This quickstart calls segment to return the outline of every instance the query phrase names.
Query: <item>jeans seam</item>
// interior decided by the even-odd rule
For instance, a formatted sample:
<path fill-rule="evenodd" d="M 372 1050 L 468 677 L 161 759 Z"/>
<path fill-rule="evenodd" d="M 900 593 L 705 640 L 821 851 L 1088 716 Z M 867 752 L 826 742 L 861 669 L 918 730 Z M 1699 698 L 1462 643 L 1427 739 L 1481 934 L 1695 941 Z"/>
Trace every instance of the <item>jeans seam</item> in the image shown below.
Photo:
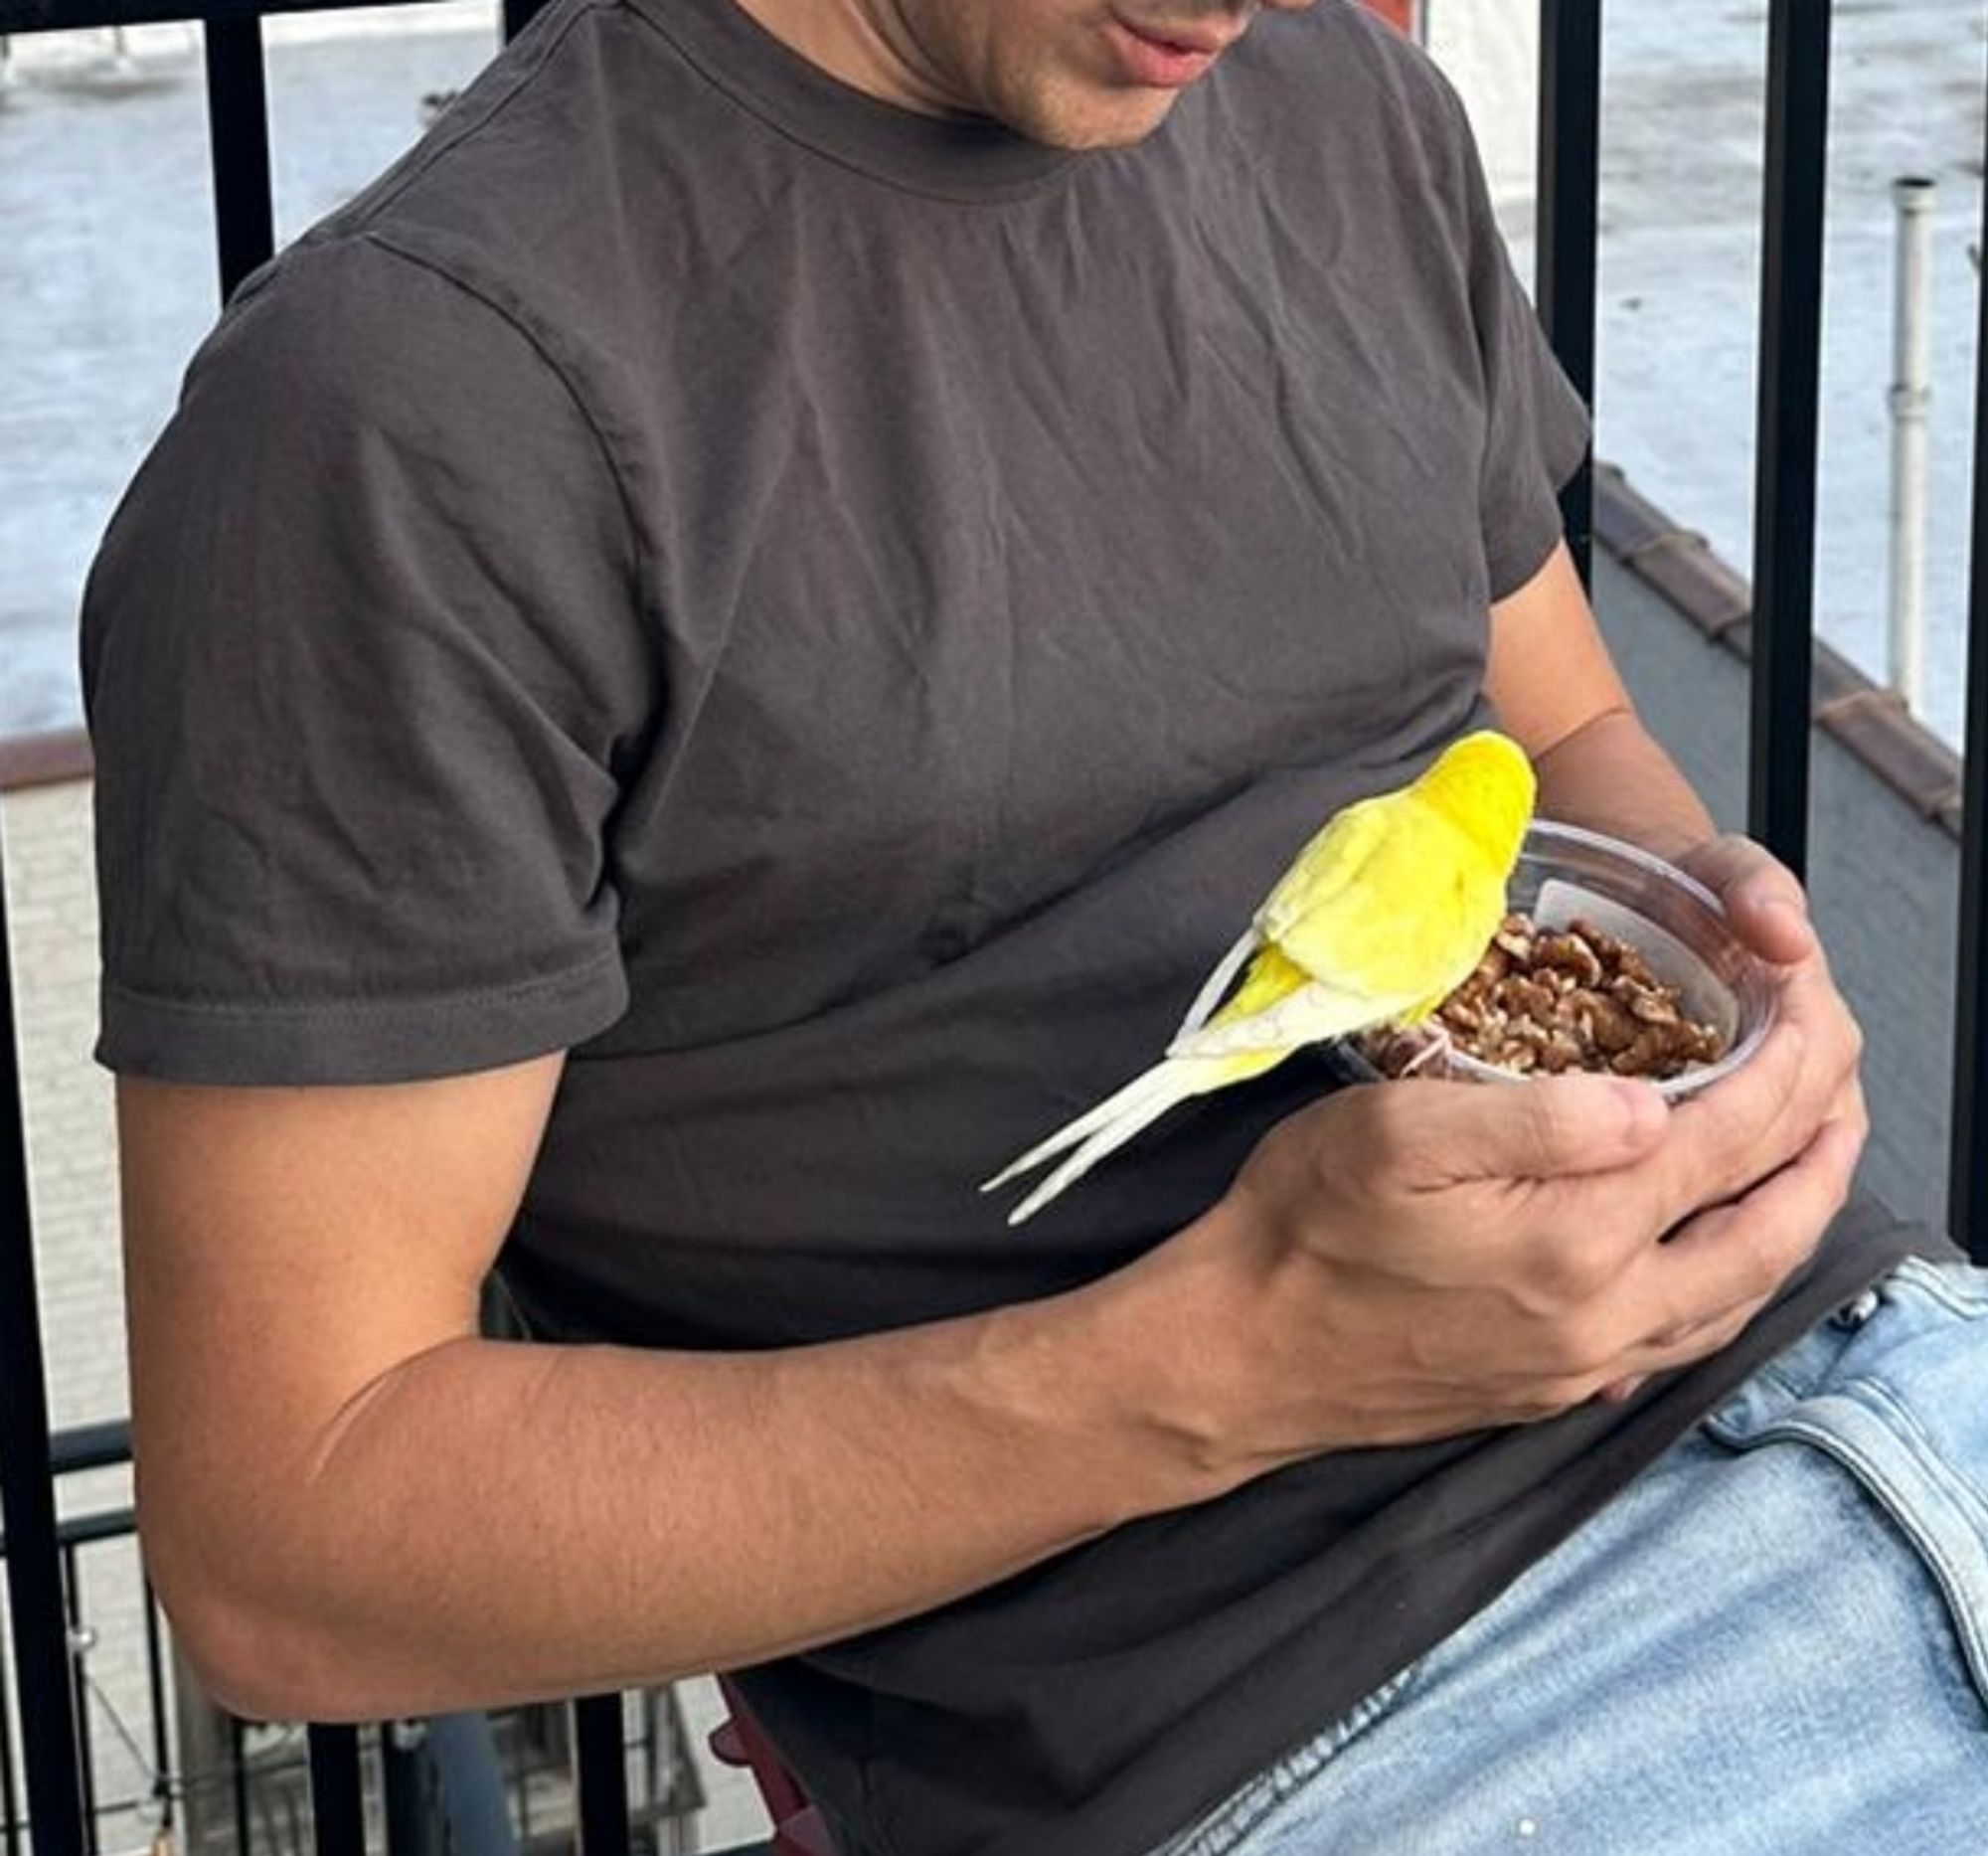
<path fill-rule="evenodd" d="M 1865 1486 L 1937 1587 L 1982 1708 L 1988 1709 L 1988 1647 L 1967 1603 L 1964 1582 L 1932 1531 L 1912 1518 L 1911 1504 L 1905 1492 L 1872 1455 L 1835 1432 L 1800 1419 L 1785 1418 L 1752 1440 L 1763 1444 L 1778 1437 L 1803 1442 L 1835 1460 Z M 1919 1452 L 1908 1438 L 1907 1445 L 1916 1458 Z M 1886 1400 L 1896 1410 L 1896 1401 Z"/>
<path fill-rule="evenodd" d="M 1962 1319 L 1977 1320 L 1988 1318 L 1988 1299 L 1979 1294 L 1962 1291 L 1955 1287 L 1948 1269 L 1918 1257 L 1906 1257 L 1895 1268 L 1894 1275 L 1915 1292 L 1937 1302 L 1948 1312 Z"/>
<path fill-rule="evenodd" d="M 1399 1707 L 1418 1680 L 1426 1659 L 1416 1659 L 1376 1688 L 1337 1721 L 1270 1764 L 1229 1799 L 1222 1815 L 1201 1827 L 1172 1856 L 1225 1856 L 1263 1823 L 1272 1812 L 1314 1779 L 1372 1726 Z"/>

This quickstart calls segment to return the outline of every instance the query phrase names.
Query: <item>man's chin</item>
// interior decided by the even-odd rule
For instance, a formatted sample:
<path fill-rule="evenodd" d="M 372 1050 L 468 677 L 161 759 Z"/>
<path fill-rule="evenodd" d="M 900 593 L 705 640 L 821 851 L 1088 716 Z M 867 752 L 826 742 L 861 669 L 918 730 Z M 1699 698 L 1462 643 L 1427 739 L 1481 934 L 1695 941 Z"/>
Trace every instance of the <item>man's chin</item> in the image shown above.
<path fill-rule="evenodd" d="M 1176 99 L 1174 93 L 1135 93 L 1100 104 L 1038 111 L 1030 119 L 1010 122 L 1016 131 L 1041 144 L 1074 152 L 1099 151 L 1133 146 L 1151 134 L 1166 119 Z"/>

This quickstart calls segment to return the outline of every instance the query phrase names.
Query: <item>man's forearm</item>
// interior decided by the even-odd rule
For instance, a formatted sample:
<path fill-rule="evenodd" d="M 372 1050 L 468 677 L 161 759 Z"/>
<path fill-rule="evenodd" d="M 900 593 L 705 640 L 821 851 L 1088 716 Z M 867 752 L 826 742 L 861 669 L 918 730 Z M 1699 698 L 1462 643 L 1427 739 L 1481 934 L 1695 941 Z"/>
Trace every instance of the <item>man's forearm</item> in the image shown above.
<path fill-rule="evenodd" d="M 353 1403 L 284 1486 L 261 1486 L 215 1535 L 216 1551 L 254 1559 L 234 1583 L 246 1599 L 206 1633 L 207 1672 L 229 1701 L 255 1715 L 373 1718 L 614 1688 L 750 1662 L 895 1620 L 995 1581 L 1137 1514 L 1215 1492 L 1142 1427 L 1134 1402 L 1149 1365 L 1130 1356 L 1111 1287 L 984 1316 L 834 1345 L 752 1355 L 694 1355 L 457 1340 L 399 1366 Z"/>
<path fill-rule="evenodd" d="M 1505 727 L 1532 753 L 1540 776 L 1539 811 L 1544 816 L 1589 826 L 1674 858 L 1714 835 L 1713 821 L 1669 758 L 1642 727 L 1592 615 L 1585 591 L 1566 546 L 1556 547 L 1531 580 L 1492 607 L 1484 688 Z"/>
<path fill-rule="evenodd" d="M 1547 751 L 1538 760 L 1540 815 L 1607 832 L 1673 860 L 1706 841 L 1717 830 L 1712 818 L 1673 761 L 1629 710 L 1610 710 L 1584 725 Z"/>

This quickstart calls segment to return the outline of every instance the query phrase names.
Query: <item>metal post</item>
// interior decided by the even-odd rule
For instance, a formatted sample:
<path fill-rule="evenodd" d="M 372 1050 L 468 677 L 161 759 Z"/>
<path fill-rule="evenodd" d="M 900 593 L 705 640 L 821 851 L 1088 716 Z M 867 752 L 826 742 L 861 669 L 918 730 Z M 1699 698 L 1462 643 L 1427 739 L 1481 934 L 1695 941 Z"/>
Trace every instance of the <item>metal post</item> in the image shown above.
<path fill-rule="evenodd" d="M 251 1827 L 249 1789 L 246 1750 L 246 1729 L 242 1720 L 231 1713 L 228 1717 L 230 1751 L 231 1796 L 233 1812 L 236 1856 L 248 1856 L 251 1848 Z"/>
<path fill-rule="evenodd" d="M 548 0 L 502 0 L 502 33 L 506 43 L 527 28 Z"/>
<path fill-rule="evenodd" d="M 310 1784 L 315 1856 L 363 1856 L 366 1848 L 358 1728 L 350 1726 L 313 1725 L 308 1731 Z"/>
<path fill-rule="evenodd" d="M 156 1774 L 155 1797 L 160 1809 L 160 1830 L 171 1831 L 175 1824 L 174 1778 L 171 1743 L 167 1723 L 167 1706 L 164 1673 L 164 1652 L 159 1625 L 159 1607 L 149 1576 L 143 1578 L 141 1595 L 147 1655 L 148 1696 L 152 1723 L 153 1764 Z"/>
<path fill-rule="evenodd" d="M 1963 804 L 1952 1111 L 1947 1226 L 1977 1263 L 1988 1264 L 1988 1099 L 1984 1099 L 1982 1065 L 1988 1054 L 1988 909 L 1984 909 L 1984 859 L 1988 859 L 1988 274 L 1977 279 L 1977 324 L 1965 732 L 1963 740 Z M 1981 250 L 1988 254 L 1988 187 L 1983 188 Z"/>
<path fill-rule="evenodd" d="M 383 1723 L 380 1734 L 381 1789 L 387 1856 L 429 1856 L 428 1816 L 423 1773 L 424 1725 L 417 1720 L 395 1720 Z"/>
<path fill-rule="evenodd" d="M 27 1799 L 36 1856 L 79 1856 L 83 1848 L 83 1792 L 72 1726 L 75 1716 L 55 1516 L 48 1406 L 33 1251 L 23 1113 L 5 901 L 4 836 L 0 834 L 0 1527 L 4 1527 Z"/>
<path fill-rule="evenodd" d="M 578 1808 L 580 1856 L 628 1856 L 629 1836 L 625 1741 L 621 1696 L 613 1694 L 576 1700 L 572 1705 L 574 1755 Z"/>
<path fill-rule="evenodd" d="M 1889 683 L 1912 714 L 1921 709 L 1925 503 L 1928 412 L 1932 396 L 1930 372 L 1930 278 L 1936 181 L 1911 175 L 1896 180 L 1892 190 L 1897 219 L 1893 383 L 1887 400 L 1893 423 L 1889 594 Z"/>
<path fill-rule="evenodd" d="M 5 1671 L 11 1662 L 8 1633 L 5 1627 L 4 1614 L 0 1614 L 0 1847 L 4 1847 L 4 1856 L 20 1856 L 22 1832 L 12 1754 L 12 1737 Z"/>
<path fill-rule="evenodd" d="M 252 16 L 206 19 L 204 31 L 210 144 L 221 292 L 225 301 L 245 277 L 272 255 L 274 241 L 265 78 L 260 18 Z"/>
<path fill-rule="evenodd" d="M 1814 553 L 1831 0 L 1770 0 L 1766 155 L 1758 402 L 1751 668 L 1749 830 L 1798 874 L 1805 870 L 1812 699 Z"/>
<path fill-rule="evenodd" d="M 1536 297 L 1544 328 L 1570 381 L 1590 407 L 1593 401 L 1596 312 L 1599 115 L 1601 73 L 1601 0 L 1542 0 L 1538 169 Z M 1584 585 L 1591 568 L 1592 463 L 1585 463 L 1561 497 L 1569 545 Z"/>
<path fill-rule="evenodd" d="M 98 1856 L 99 1842 L 85 1659 L 94 1642 L 94 1634 L 84 1622 L 79 1556 L 75 1544 L 64 1546 L 61 1556 L 65 1584 L 68 1625 L 67 1636 L 72 1668 L 72 1693 L 75 1705 L 74 1732 L 86 1856 Z"/>

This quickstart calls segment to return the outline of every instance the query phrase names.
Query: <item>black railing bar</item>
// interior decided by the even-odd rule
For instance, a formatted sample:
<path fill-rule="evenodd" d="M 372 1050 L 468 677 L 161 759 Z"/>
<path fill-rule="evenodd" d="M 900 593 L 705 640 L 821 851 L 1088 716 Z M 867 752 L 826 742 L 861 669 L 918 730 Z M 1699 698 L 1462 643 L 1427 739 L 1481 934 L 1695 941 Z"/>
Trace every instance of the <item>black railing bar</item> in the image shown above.
<path fill-rule="evenodd" d="M 167 1727 L 162 1635 L 159 1624 L 159 1603 L 148 1577 L 141 1577 L 142 1603 L 146 1643 L 148 1696 L 151 1716 L 155 1781 L 154 1798 L 160 1810 L 160 1830 L 170 1832 L 175 1824 L 175 1801 L 170 1738 Z"/>
<path fill-rule="evenodd" d="M 1984 1095 L 1983 1061 L 1988 1061 L 1988 985 L 1981 970 L 1988 953 L 1988 896 L 1984 896 L 1984 863 L 1988 861 L 1988 272 L 1978 278 L 1973 471 L 1962 783 L 1963 790 L 1950 1160 L 1946 1215 L 1947 1229 L 1977 1263 L 1988 1263 L 1988 1096 Z M 1983 187 L 1981 251 L 1988 253 L 1988 187 Z M 1988 136 L 1984 136 L 1984 162 L 1988 162 Z"/>
<path fill-rule="evenodd" d="M 365 1840 L 360 1755 L 359 1729 L 348 1725 L 312 1725 L 308 1731 L 310 1781 L 315 1856 L 364 1856 Z"/>
<path fill-rule="evenodd" d="M 1535 294 L 1544 329 L 1570 382 L 1591 408 L 1594 398 L 1595 374 L 1602 0 L 1541 0 Z M 1562 511 L 1571 550 L 1584 585 L 1591 571 L 1593 490 L 1591 454 L 1562 493 Z"/>
<path fill-rule="evenodd" d="M 625 1735 L 621 1695 L 615 1694 L 580 1698 L 571 1704 L 573 1749 L 577 1806 L 579 1856 L 628 1856 L 629 1832 Z"/>
<path fill-rule="evenodd" d="M 381 1724 L 379 1743 L 381 1805 L 387 1856 L 427 1856 L 429 1842 L 422 1779 L 423 1762 L 418 1752 L 418 1737 L 423 1731 L 418 1723 L 392 1721 Z"/>
<path fill-rule="evenodd" d="M 27 1815 L 35 1823 L 35 1856 L 77 1856 L 83 1847 L 82 1789 L 71 1726 L 70 1669 L 63 1625 L 64 1607 L 49 1457 L 50 1425 L 35 1268 L 4 881 L 0 881 L 0 1522 L 14 1546 L 6 1571 L 18 1697 L 36 1697 L 38 1706 L 16 1708 L 24 1756 Z"/>
<path fill-rule="evenodd" d="M 62 1550 L 68 1646 L 71 1670 L 71 1693 L 75 1710 L 74 1733 L 82 1795 L 81 1800 L 85 1846 L 89 1856 L 96 1856 L 100 1848 L 97 1820 L 93 1755 L 84 1660 L 91 1639 L 83 1622 L 83 1602 L 81 1573 L 75 1546 L 65 1546 Z"/>
<path fill-rule="evenodd" d="M 1754 535 L 1748 829 L 1799 875 L 1806 864 L 1812 694 L 1814 559 L 1831 14 L 1830 0 L 1770 0 Z"/>
<path fill-rule="evenodd" d="M 55 1433 L 51 1440 L 50 1453 L 52 1468 L 57 1475 L 122 1465 L 131 1461 L 130 1421 L 124 1418 L 92 1425 L 69 1428 Z"/>
<path fill-rule="evenodd" d="M 0 1840 L 4 1845 L 4 1856 L 21 1856 L 21 1824 L 12 1754 L 11 1710 L 4 1673 L 11 1663 L 8 1634 L 4 1617 L 0 1614 Z M 0 1567 L 0 1583 L 4 1583 L 4 1567 Z"/>
<path fill-rule="evenodd" d="M 270 166 L 265 71 L 259 17 L 210 19 L 204 33 L 210 150 L 221 294 L 225 302 L 242 280 L 271 256 L 274 246 L 273 200 Z"/>
<path fill-rule="evenodd" d="M 230 1777 L 237 1850 L 241 1856 L 248 1856 L 251 1846 L 248 1779 L 245 1747 L 246 1729 L 240 1718 L 231 1714 L 229 1718 Z"/>
<path fill-rule="evenodd" d="M 502 36 L 507 42 L 525 29 L 548 2 L 548 0 L 502 0 L 501 15 Z"/>
<path fill-rule="evenodd" d="M 65 1551 L 78 1547 L 127 1537 L 136 1532 L 134 1511 L 128 1506 L 120 1509 L 106 1510 L 58 1522 L 56 1532 L 58 1549 Z M 0 1563 L 7 1558 L 7 1537 L 0 1533 Z"/>
<path fill-rule="evenodd" d="M 390 5 L 441 4 L 443 0 L 0 0 L 0 34 L 30 34 L 48 31 L 97 30 L 145 25 L 248 20 L 263 15 L 373 9 Z"/>

